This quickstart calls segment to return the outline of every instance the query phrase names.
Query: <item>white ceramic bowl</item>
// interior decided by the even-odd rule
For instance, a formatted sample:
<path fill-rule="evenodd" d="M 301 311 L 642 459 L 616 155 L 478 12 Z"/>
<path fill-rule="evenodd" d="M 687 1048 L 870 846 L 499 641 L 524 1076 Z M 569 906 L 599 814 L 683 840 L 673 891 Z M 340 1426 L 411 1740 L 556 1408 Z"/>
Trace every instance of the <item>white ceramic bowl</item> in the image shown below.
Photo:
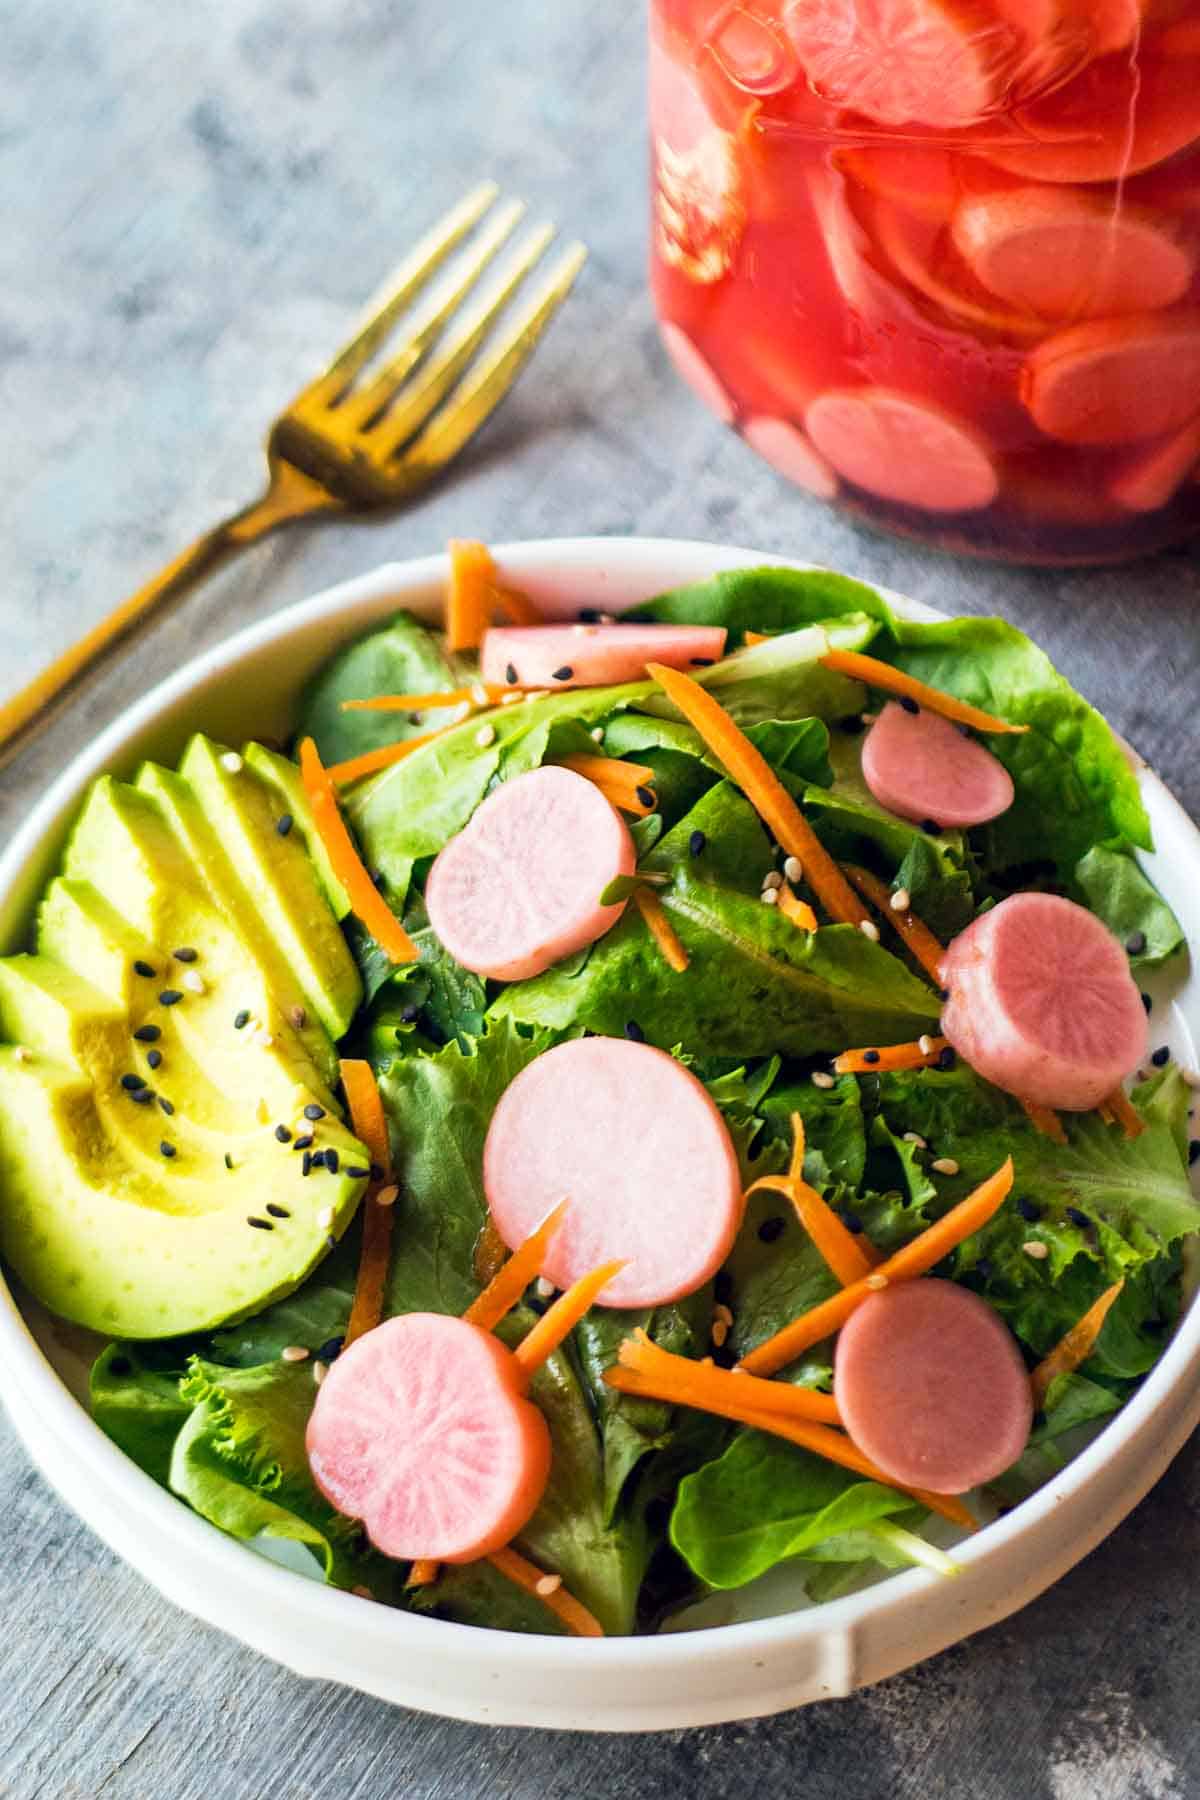
<path fill-rule="evenodd" d="M 705 1628 L 638 1639 L 585 1640 L 504 1635 L 394 1612 L 301 1578 L 220 1533 L 160 1488 L 103 1435 L 80 1403 L 93 1344 L 0 1285 L 0 1375 L 4 1400 L 33 1459 L 71 1507 L 113 1548 L 174 1602 L 301 1674 L 337 1681 L 412 1707 L 488 1723 L 626 1731 L 692 1726 L 770 1713 L 877 1681 L 1014 1612 L 1084 1556 L 1144 1496 L 1200 1418 L 1200 1309 L 1193 1309 L 1143 1388 L 1099 1437 L 1037 1495 L 960 1547 L 961 1575 L 953 1581 L 915 1569 L 819 1608 L 804 1608 L 797 1581 L 786 1570 L 743 1591 L 704 1603 Z M 0 860 L 0 949 L 17 948 L 86 785 L 103 770 L 129 775 L 144 756 L 174 759 L 195 727 L 237 743 L 246 735 L 285 733 L 298 686 L 337 647 L 401 605 L 436 618 L 446 569 L 441 556 L 381 569 L 271 617 L 185 667 L 102 734 L 59 778 Z M 555 615 L 589 603 L 617 610 L 674 585 L 724 569 L 781 559 L 689 542 L 581 539 L 510 545 L 496 552 L 505 574 Z M 1154 775 L 1141 774 L 1159 850 L 1147 863 L 1195 943 L 1200 941 L 1200 836 Z M 1200 1037 L 1200 984 L 1191 976 L 1160 992 L 1154 1036 L 1195 1064 L 1193 1037 Z M 933 617 L 929 609 L 898 601 L 912 617 Z"/>

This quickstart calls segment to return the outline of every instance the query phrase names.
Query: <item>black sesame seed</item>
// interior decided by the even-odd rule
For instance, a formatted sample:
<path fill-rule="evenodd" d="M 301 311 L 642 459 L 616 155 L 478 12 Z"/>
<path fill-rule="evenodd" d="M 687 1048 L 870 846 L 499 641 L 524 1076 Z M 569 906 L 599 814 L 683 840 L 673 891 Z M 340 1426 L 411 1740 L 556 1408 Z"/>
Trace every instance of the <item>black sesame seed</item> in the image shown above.
<path fill-rule="evenodd" d="M 871 1065 L 878 1064 L 880 1060 L 880 1056 L 878 1050 L 870 1049 L 863 1052 L 863 1061 Z"/>
<path fill-rule="evenodd" d="M 563 665 L 552 671 L 552 679 L 560 682 L 570 680 L 574 674 L 574 668 L 570 665 Z"/>
<path fill-rule="evenodd" d="M 163 1113 L 168 1116 L 172 1116 L 175 1112 L 175 1108 L 172 1102 L 166 1098 L 160 1095 L 158 1097 L 158 1104 Z"/>
<path fill-rule="evenodd" d="M 184 997 L 180 990 L 164 989 L 158 995 L 159 1002 L 165 1007 L 170 1007 L 179 1003 Z"/>
<path fill-rule="evenodd" d="M 281 1123 L 275 1127 L 274 1134 L 278 1142 L 287 1145 L 291 1140 L 293 1135 L 290 1129 L 285 1125 Z"/>
<path fill-rule="evenodd" d="M 1066 1215 L 1069 1220 L 1081 1229 L 1089 1229 L 1092 1222 L 1088 1215 L 1080 1209 L 1074 1206 L 1066 1208 Z"/>
<path fill-rule="evenodd" d="M 159 1146 L 160 1152 L 164 1158 L 173 1159 L 177 1154 L 176 1146 L 167 1140 L 161 1140 Z"/>
<path fill-rule="evenodd" d="M 1153 1335 L 1159 1335 L 1167 1330 L 1167 1321 L 1161 1318 L 1151 1318 L 1142 1322 L 1142 1330 L 1146 1333 Z"/>
<path fill-rule="evenodd" d="M 865 727 L 863 720 L 857 714 L 839 722 L 839 729 L 847 735 L 859 735 L 864 731 Z"/>
<path fill-rule="evenodd" d="M 147 1054 L 147 1062 L 150 1069 L 155 1070 L 161 1066 L 163 1059 L 162 1052 L 157 1049 L 151 1049 Z"/>
<path fill-rule="evenodd" d="M 226 1152 L 223 1159 L 225 1168 L 229 1171 L 233 1171 L 234 1167 L 234 1163 L 231 1153 Z"/>
<path fill-rule="evenodd" d="M 274 1202 L 268 1202 L 265 1209 L 273 1218 L 287 1218 L 291 1216 L 288 1209 Z"/>
<path fill-rule="evenodd" d="M 286 838 L 292 829 L 294 821 L 291 814 L 286 812 L 277 819 L 275 828 L 278 835 Z"/>
<path fill-rule="evenodd" d="M 1022 1197 L 1016 1200 L 1016 1207 L 1021 1217 L 1025 1222 L 1032 1223 L 1039 1221 L 1042 1216 L 1042 1208 L 1028 1198 Z"/>
<path fill-rule="evenodd" d="M 635 790 L 636 796 L 641 804 L 652 809 L 656 806 L 656 797 L 652 789 L 640 784 Z"/>
<path fill-rule="evenodd" d="M 602 622 L 605 616 L 601 609 L 591 608 L 581 608 L 578 613 L 578 618 L 581 623 L 588 624 L 598 624 Z"/>
<path fill-rule="evenodd" d="M 1200 1139 L 1194 1139 L 1189 1142 L 1188 1151 L 1188 1158 L 1189 1166 L 1194 1165 L 1200 1158 Z"/>
<path fill-rule="evenodd" d="M 339 1154 L 335 1148 L 329 1146 L 324 1153 L 324 1163 L 326 1170 L 332 1174 L 338 1173 L 340 1162 Z"/>
<path fill-rule="evenodd" d="M 946 1046 L 939 1053 L 936 1066 L 939 1070 L 946 1071 L 952 1070 L 956 1065 L 956 1052 L 952 1047 Z"/>
<path fill-rule="evenodd" d="M 848 1210 L 842 1210 L 839 1215 L 846 1228 L 853 1233 L 860 1233 L 863 1228 L 862 1222 L 858 1215 Z"/>
<path fill-rule="evenodd" d="M 135 973 L 146 978 L 154 978 L 156 971 L 153 966 L 143 960 L 139 959 L 134 961 L 133 966 Z"/>
<path fill-rule="evenodd" d="M 338 1247 L 338 1239 L 332 1234 L 328 1234 L 325 1240 L 327 1248 L 332 1251 Z"/>
<path fill-rule="evenodd" d="M 326 1165 L 326 1153 L 323 1149 L 312 1152 L 307 1158 L 310 1168 L 324 1168 Z"/>
<path fill-rule="evenodd" d="M 306 1150 L 303 1154 L 301 1168 L 301 1174 L 305 1177 L 309 1175 L 312 1165 L 313 1159 L 310 1152 Z"/>
<path fill-rule="evenodd" d="M 142 1105 L 149 1105 L 155 1098 L 154 1091 L 146 1085 L 137 1090 L 129 1092 L 129 1098 L 136 1103 Z"/>
<path fill-rule="evenodd" d="M 359 1165 L 346 1165 L 343 1172 L 349 1177 L 355 1179 L 362 1178 L 366 1178 L 370 1176 L 370 1167 Z"/>
<path fill-rule="evenodd" d="M 400 1016 L 401 1023 L 406 1024 L 413 1024 L 419 1016 L 421 1010 L 419 1004 L 410 1004 L 402 1009 Z"/>
<path fill-rule="evenodd" d="M 980 1257 L 975 1265 L 975 1271 L 981 1279 L 987 1281 L 991 1279 L 994 1273 L 994 1265 L 988 1257 Z"/>
<path fill-rule="evenodd" d="M 410 724 L 414 726 L 420 726 L 423 722 L 423 714 L 418 711 L 413 711 L 408 713 L 407 717 Z"/>
<path fill-rule="evenodd" d="M 917 715 L 920 710 L 918 702 L 910 696 L 905 695 L 900 697 L 899 702 L 900 706 L 908 713 L 912 715 Z"/>
<path fill-rule="evenodd" d="M 511 662 L 506 665 L 505 674 L 505 682 L 509 685 L 515 685 L 518 680 L 518 674 L 514 665 Z"/>
<path fill-rule="evenodd" d="M 626 1021 L 624 1029 L 626 1038 L 637 1043 L 645 1043 L 645 1032 L 635 1020 Z"/>
<path fill-rule="evenodd" d="M 118 1355 L 111 1358 L 108 1366 L 110 1375 L 123 1376 L 132 1372 L 133 1364 L 127 1356 Z"/>
<path fill-rule="evenodd" d="M 295 1138 L 293 1145 L 293 1150 L 300 1151 L 305 1150 L 310 1148 L 314 1140 L 312 1134 L 303 1134 Z"/>
<path fill-rule="evenodd" d="M 377 1182 L 382 1180 L 385 1172 L 382 1166 L 372 1161 L 369 1168 L 369 1174 L 371 1179 Z"/>
<path fill-rule="evenodd" d="M 693 657 L 689 659 L 691 667 L 710 667 L 714 665 L 715 659 L 706 657 Z"/>
<path fill-rule="evenodd" d="M 270 1220 L 260 1218 L 251 1215 L 247 1217 L 247 1222 L 251 1227 L 263 1230 L 273 1230 L 274 1228 Z"/>
<path fill-rule="evenodd" d="M 251 1016 L 248 1010 L 241 1010 L 235 1015 L 233 1023 L 236 1030 L 241 1030 L 248 1024 Z"/>
<path fill-rule="evenodd" d="M 314 1353 L 318 1360 L 327 1363 L 334 1361 L 342 1351 L 344 1344 L 344 1336 L 334 1336 L 323 1343 Z"/>
<path fill-rule="evenodd" d="M 783 1217 L 776 1215 L 763 1220 L 758 1229 L 757 1234 L 761 1242 L 768 1243 L 775 1242 L 782 1234 L 785 1228 L 786 1221 Z"/>
<path fill-rule="evenodd" d="M 1150 1059 L 1153 1065 L 1160 1068 L 1165 1066 L 1169 1059 L 1170 1055 L 1169 1046 L 1164 1045 L 1156 1049 L 1152 1054 Z"/>
<path fill-rule="evenodd" d="M 161 1036 L 161 1030 L 157 1025 L 148 1024 L 140 1027 L 133 1032 L 134 1039 L 140 1042 L 155 1043 Z"/>
<path fill-rule="evenodd" d="M 969 739 L 971 735 L 971 729 L 970 725 L 959 723 L 956 728 L 961 736 Z"/>
<path fill-rule="evenodd" d="M 306 1105 L 303 1110 L 304 1117 L 312 1121 L 316 1121 L 326 1116 L 324 1108 L 317 1103 L 313 1102 Z"/>
<path fill-rule="evenodd" d="M 938 823 L 930 819 L 925 819 L 921 825 L 921 829 L 926 835 L 935 836 L 940 836 L 942 829 Z"/>
<path fill-rule="evenodd" d="M 938 989 L 938 995 L 941 1002 L 945 1003 L 950 1000 L 950 989 L 943 987 Z"/>
<path fill-rule="evenodd" d="M 123 1075 L 120 1079 L 120 1086 L 127 1091 L 135 1092 L 145 1087 L 145 1080 L 139 1074 L 130 1073 Z"/>
<path fill-rule="evenodd" d="M 696 830 L 691 833 L 688 846 L 690 855 L 696 858 L 706 849 L 707 839 L 706 834 L 700 830 Z"/>
<path fill-rule="evenodd" d="M 1148 1015 L 1152 1011 L 1153 1003 L 1152 997 L 1147 992 L 1142 992 L 1140 997 L 1145 1011 Z"/>
<path fill-rule="evenodd" d="M 198 959 L 198 953 L 196 949 L 191 947 L 176 948 L 172 953 L 175 960 L 185 964 L 195 963 Z"/>
<path fill-rule="evenodd" d="M 1144 931 L 1138 930 L 1129 935 L 1125 943 L 1126 952 L 1131 956 L 1140 956 L 1147 949 L 1147 939 Z"/>

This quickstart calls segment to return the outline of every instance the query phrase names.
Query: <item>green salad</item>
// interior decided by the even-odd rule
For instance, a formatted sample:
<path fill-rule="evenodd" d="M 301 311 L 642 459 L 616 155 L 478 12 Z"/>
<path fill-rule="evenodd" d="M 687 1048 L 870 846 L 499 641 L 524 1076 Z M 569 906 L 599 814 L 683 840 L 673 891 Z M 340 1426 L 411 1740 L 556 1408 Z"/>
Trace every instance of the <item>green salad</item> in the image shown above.
<path fill-rule="evenodd" d="M 1180 1319 L 1187 1245 L 1200 1226 L 1188 1077 L 1148 1029 L 1144 974 L 1186 956 L 1179 925 L 1133 855 L 1153 846 L 1135 774 L 1108 726 L 1021 632 L 997 619 L 903 620 L 871 588 L 836 574 L 759 567 L 677 589 L 624 616 L 649 628 L 636 679 L 606 680 L 618 628 L 586 607 L 548 675 L 521 673 L 522 624 L 464 651 L 404 612 L 335 655 L 298 697 L 293 744 L 190 742 L 178 765 L 95 783 L 39 906 L 29 951 L 0 961 L 0 1248 L 11 1271 L 51 1310 L 100 1334 L 90 1387 L 95 1421 L 146 1473 L 215 1526 L 313 1576 L 381 1603 L 473 1625 L 528 1632 L 651 1632 L 703 1597 L 792 1564 L 815 1601 L 914 1562 L 953 1573 L 953 1542 L 1036 1491 L 1138 1389 Z M 946 808 L 915 817 L 878 797 L 916 772 Z M 1001 797 L 979 823 L 945 822 L 973 781 Z M 693 627 L 716 633 L 717 654 L 685 655 Z M 974 1392 L 974 1451 L 953 1441 Z"/>

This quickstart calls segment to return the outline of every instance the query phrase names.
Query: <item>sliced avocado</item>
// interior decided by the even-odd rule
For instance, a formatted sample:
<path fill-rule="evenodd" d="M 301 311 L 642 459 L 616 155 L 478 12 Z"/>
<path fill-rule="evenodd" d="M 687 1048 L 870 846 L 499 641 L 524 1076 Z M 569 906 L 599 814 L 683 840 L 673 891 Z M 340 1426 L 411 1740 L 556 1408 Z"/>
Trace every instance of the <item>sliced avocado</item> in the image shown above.
<path fill-rule="evenodd" d="M 186 842 L 153 795 L 105 776 L 93 787 L 69 842 L 65 859 L 66 891 L 55 895 L 54 912 L 90 908 L 93 893 L 106 903 L 105 918 L 115 912 L 128 926 L 162 948 L 150 963 L 160 984 L 147 989 L 147 1000 L 164 989 L 178 989 L 188 969 L 170 954 L 178 948 L 194 949 L 206 992 L 219 994 L 229 1022 L 244 1013 L 253 1026 L 280 1040 L 304 1085 L 312 1087 L 327 1106 L 337 1107 L 330 1091 L 337 1073 L 336 1051 L 321 1028 L 306 1017 L 299 1030 L 296 1023 L 306 1011 L 289 985 L 286 964 L 276 955 L 252 905 L 230 872 L 229 908 L 239 903 L 241 916 L 222 907 Z M 198 854 L 212 835 L 183 783 L 184 800 L 179 817 L 194 826 Z M 92 917 L 88 932 L 106 929 L 103 917 Z M 211 870 L 219 875 L 221 859 L 216 845 Z M 63 946 L 61 938 L 53 953 L 64 961 Z M 123 1004 L 132 1004 L 128 993 L 119 994 Z M 318 1062 L 312 1055 L 314 1042 L 321 1055 Z"/>
<path fill-rule="evenodd" d="M 97 1331 L 121 1337 L 160 1338 L 198 1331 L 250 1315 L 298 1287 L 350 1221 L 365 1183 L 344 1171 L 367 1160 L 360 1146 L 328 1116 L 319 1122 L 323 1142 L 336 1145 L 343 1161 L 335 1175 L 322 1168 L 303 1178 L 301 1157 L 276 1141 L 269 1126 L 258 1126 L 255 1141 L 228 1170 L 222 1158 L 213 1168 L 207 1147 L 198 1147 L 182 1106 L 167 1124 L 178 1141 L 179 1155 L 150 1168 L 124 1138 L 116 1138 L 89 1075 L 22 1046 L 0 1046 L 0 1251 L 35 1295 L 56 1313 Z M 97 1020 L 76 1034 L 81 1045 L 108 1029 Z M 184 1178 L 178 1166 L 192 1156 L 207 1173 Z"/>
<path fill-rule="evenodd" d="M 352 910 L 348 895 L 337 877 L 324 842 L 316 828 L 311 806 L 298 765 L 280 754 L 258 743 L 251 742 L 244 745 L 241 753 L 246 763 L 278 796 L 277 833 L 282 820 L 290 817 L 294 828 L 301 833 L 329 904 L 338 920 L 344 920 Z"/>
<path fill-rule="evenodd" d="M 244 884 L 249 888 L 259 914 L 291 966 L 313 1009 L 336 1041 L 348 1030 L 363 996 L 361 979 L 338 923 L 328 903 L 304 842 L 291 834 L 281 837 L 276 829 L 278 815 L 273 790 L 236 754 L 198 734 L 187 746 L 179 771 L 191 786 Z"/>
<path fill-rule="evenodd" d="M 308 995 L 257 906 L 257 895 L 248 892 L 190 784 L 175 772 L 147 762 L 138 773 L 136 791 L 153 800 L 167 828 L 193 865 L 194 877 L 261 972 L 266 988 L 276 1001 L 275 1021 L 285 1018 L 305 1048 L 327 1089 L 337 1081 L 337 1052 L 322 1019 L 310 1010 Z M 253 1015 L 265 1019 L 265 1015 L 250 1006 Z"/>
<path fill-rule="evenodd" d="M 138 978 L 134 974 L 134 963 L 166 964 L 153 942 L 132 927 L 91 883 L 59 876 L 49 884 L 39 909 L 37 928 L 37 953 L 68 966 L 121 1005 L 127 1007 Z"/>

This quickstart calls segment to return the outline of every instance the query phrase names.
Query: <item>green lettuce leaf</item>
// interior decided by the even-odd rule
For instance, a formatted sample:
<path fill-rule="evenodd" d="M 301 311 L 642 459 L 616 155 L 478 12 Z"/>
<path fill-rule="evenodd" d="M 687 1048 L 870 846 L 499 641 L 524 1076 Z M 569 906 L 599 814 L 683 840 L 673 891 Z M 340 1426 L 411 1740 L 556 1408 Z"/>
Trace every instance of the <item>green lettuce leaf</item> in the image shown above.
<path fill-rule="evenodd" d="M 889 618 L 889 610 L 876 590 L 845 575 L 822 569 L 800 570 L 768 566 L 723 572 L 703 582 L 689 584 L 654 598 L 624 616 L 631 619 L 644 618 L 666 623 L 719 625 L 727 628 L 731 648 L 741 642 L 747 629 L 764 633 L 787 632 L 845 616 L 864 615 L 882 620 Z"/>
<path fill-rule="evenodd" d="M 776 1087 L 762 1099 L 759 1107 L 775 1138 L 791 1146 L 791 1115 L 798 1111 L 805 1124 L 805 1178 L 822 1192 L 832 1184 L 856 1188 L 863 1183 L 866 1160 L 866 1134 L 859 1082 L 852 1076 L 838 1077 L 831 1088 L 822 1089 L 805 1080 Z"/>
<path fill-rule="evenodd" d="M 323 761 L 331 764 L 435 729 L 465 715 L 466 707 L 430 709 L 415 724 L 405 712 L 342 712 L 341 701 L 385 694 L 440 692 L 460 686 L 465 676 L 442 651 L 440 636 L 406 612 L 400 612 L 386 627 L 374 630 L 343 649 L 321 668 L 301 697 L 297 736 L 313 736 Z"/>
<path fill-rule="evenodd" d="M 159 1483 L 167 1486 L 174 1443 L 192 1408 L 180 1395 L 180 1382 L 186 1371 L 188 1351 L 180 1342 L 152 1343 L 115 1342 L 107 1346 L 94 1363 L 90 1377 L 90 1401 L 93 1418 L 119 1448 Z"/>
<path fill-rule="evenodd" d="M 1123 1395 L 1075 1371 L 1053 1379 L 1024 1453 L 1013 1466 L 989 1484 L 989 1490 L 1007 1505 L 1015 1505 L 1054 1476 L 1094 1434 L 1101 1422 L 1122 1407 Z M 1056 1440 L 1070 1436 L 1070 1445 L 1060 1445 Z"/>
<path fill-rule="evenodd" d="M 1078 896 L 1124 945 L 1144 939 L 1144 948 L 1129 953 L 1131 967 L 1155 967 L 1177 952 L 1184 944 L 1182 929 L 1172 912 L 1130 854 L 1097 844 L 1075 866 L 1074 881 Z"/>

